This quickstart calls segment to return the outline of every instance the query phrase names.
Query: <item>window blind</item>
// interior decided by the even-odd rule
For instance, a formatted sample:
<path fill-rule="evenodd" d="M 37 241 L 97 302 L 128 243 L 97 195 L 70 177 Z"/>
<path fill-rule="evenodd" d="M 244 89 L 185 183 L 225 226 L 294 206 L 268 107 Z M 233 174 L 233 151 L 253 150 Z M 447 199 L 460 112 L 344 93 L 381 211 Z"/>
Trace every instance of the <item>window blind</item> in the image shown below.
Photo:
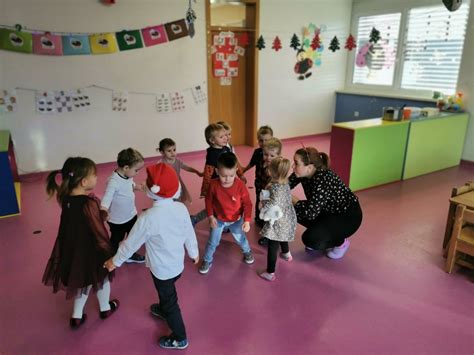
<path fill-rule="evenodd" d="M 403 61 L 404 59 L 401 87 L 407 89 L 438 91 L 448 94 L 453 94 L 456 89 L 463 48 L 469 10 L 469 3 L 464 3 L 456 12 L 449 12 L 443 5 L 427 7 L 420 7 L 414 8 L 409 11 L 404 44 Z"/>
<path fill-rule="evenodd" d="M 373 16 L 360 17 L 358 23 L 356 58 L 354 65 L 353 79 L 353 83 L 358 84 L 387 85 L 389 86 L 393 84 L 394 69 L 398 40 L 401 16 L 401 13 L 386 14 Z M 370 53 L 364 55 L 360 54 L 360 51 L 369 41 L 372 28 L 378 29 L 381 39 L 373 47 Z M 357 59 L 364 56 L 366 65 L 362 66 L 357 64 Z"/>

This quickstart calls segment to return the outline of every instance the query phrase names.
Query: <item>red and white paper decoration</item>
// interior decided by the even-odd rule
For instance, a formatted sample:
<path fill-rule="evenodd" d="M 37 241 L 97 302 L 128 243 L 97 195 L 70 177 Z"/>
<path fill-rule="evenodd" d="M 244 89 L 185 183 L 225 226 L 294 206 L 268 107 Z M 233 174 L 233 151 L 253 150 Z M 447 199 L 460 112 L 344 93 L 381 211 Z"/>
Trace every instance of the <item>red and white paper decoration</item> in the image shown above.
<path fill-rule="evenodd" d="M 213 37 L 213 45 L 211 49 L 213 60 L 213 75 L 218 78 L 220 78 L 220 85 L 231 85 L 232 81 L 232 77 L 238 77 L 238 68 L 239 64 L 238 62 L 239 56 L 243 56 L 245 53 L 245 49 L 239 45 L 238 40 L 233 32 L 228 31 L 226 32 L 221 32 Z"/>

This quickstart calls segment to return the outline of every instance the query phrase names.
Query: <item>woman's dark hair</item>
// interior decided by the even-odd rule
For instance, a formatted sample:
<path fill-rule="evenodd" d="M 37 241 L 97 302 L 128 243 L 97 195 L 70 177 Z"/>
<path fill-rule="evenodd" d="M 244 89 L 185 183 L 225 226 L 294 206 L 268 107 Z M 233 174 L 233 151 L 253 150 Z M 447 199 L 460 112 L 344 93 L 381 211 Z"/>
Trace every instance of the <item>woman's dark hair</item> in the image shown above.
<path fill-rule="evenodd" d="M 61 204 L 65 197 L 71 193 L 71 191 L 79 185 L 81 181 L 92 173 L 96 173 L 96 165 L 92 160 L 82 157 L 70 157 L 65 162 L 61 170 L 53 170 L 48 176 L 46 180 L 46 191 L 50 199 L 56 192 L 57 201 Z M 56 182 L 56 175 L 60 173 L 61 175 L 62 181 L 59 186 Z"/>
<path fill-rule="evenodd" d="M 132 148 L 128 148 L 119 152 L 119 153 L 117 157 L 117 164 L 119 167 L 123 167 L 127 166 L 131 167 L 138 163 L 142 162 L 145 160 L 144 159 L 140 152 Z"/>
<path fill-rule="evenodd" d="M 221 153 L 218 157 L 217 164 L 217 168 L 224 168 L 231 169 L 236 167 L 237 165 L 237 158 L 235 154 L 231 152 L 223 152 L 225 153 Z"/>
<path fill-rule="evenodd" d="M 159 142 L 159 146 L 158 148 L 160 152 L 162 152 L 167 148 L 171 146 L 176 146 L 176 143 L 170 138 L 164 138 Z"/>
<path fill-rule="evenodd" d="M 329 168 L 329 156 L 323 152 L 319 152 L 316 148 L 312 147 L 305 147 L 297 150 L 295 153 L 301 157 L 301 159 L 305 166 L 310 165 L 310 164 L 314 165 L 316 169 L 320 169 L 324 170 Z"/>

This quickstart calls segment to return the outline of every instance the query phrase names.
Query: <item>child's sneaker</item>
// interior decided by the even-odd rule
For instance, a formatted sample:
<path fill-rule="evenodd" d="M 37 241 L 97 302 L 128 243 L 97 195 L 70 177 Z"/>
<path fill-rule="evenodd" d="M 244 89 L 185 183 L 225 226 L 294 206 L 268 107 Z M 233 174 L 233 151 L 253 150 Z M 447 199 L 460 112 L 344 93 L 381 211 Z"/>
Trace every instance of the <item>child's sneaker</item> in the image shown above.
<path fill-rule="evenodd" d="M 145 261 L 145 257 L 139 254 L 135 253 L 134 253 L 131 257 L 124 262 L 128 263 L 144 263 Z"/>
<path fill-rule="evenodd" d="M 268 281 L 275 281 L 276 278 L 274 273 L 269 273 L 265 270 L 258 273 L 258 275 L 262 278 Z"/>
<path fill-rule="evenodd" d="M 181 350 L 187 348 L 189 344 L 187 340 L 188 339 L 186 339 L 179 341 L 171 338 L 167 336 L 162 336 L 159 340 L 159 345 L 161 348 L 170 349 L 177 349 Z"/>
<path fill-rule="evenodd" d="M 163 320 L 167 320 L 161 311 L 159 303 L 155 303 L 150 306 L 150 312 L 152 315 L 157 317 Z"/>
<path fill-rule="evenodd" d="M 208 273 L 210 268 L 212 264 L 204 260 L 199 268 L 198 272 L 202 274 L 206 274 Z"/>
<path fill-rule="evenodd" d="M 105 319 L 112 315 L 119 307 L 120 303 L 118 299 L 114 299 L 110 301 L 109 300 L 110 310 L 104 311 L 100 311 L 100 317 L 101 319 Z"/>
<path fill-rule="evenodd" d="M 305 247 L 305 251 L 309 252 L 314 251 L 316 250 L 310 247 L 306 246 Z"/>
<path fill-rule="evenodd" d="M 243 261 L 247 264 L 253 264 L 255 260 L 253 256 L 251 250 L 250 252 L 244 253 L 244 256 Z"/>
<path fill-rule="evenodd" d="M 331 249 L 327 252 L 327 256 L 332 259 L 338 259 L 342 258 L 347 251 L 350 245 L 350 241 L 346 238 L 343 244 L 337 247 L 335 247 Z"/>
<path fill-rule="evenodd" d="M 286 261 L 290 262 L 294 259 L 293 258 L 291 254 L 291 252 L 286 252 L 288 253 L 280 253 L 280 258 L 284 259 Z"/>

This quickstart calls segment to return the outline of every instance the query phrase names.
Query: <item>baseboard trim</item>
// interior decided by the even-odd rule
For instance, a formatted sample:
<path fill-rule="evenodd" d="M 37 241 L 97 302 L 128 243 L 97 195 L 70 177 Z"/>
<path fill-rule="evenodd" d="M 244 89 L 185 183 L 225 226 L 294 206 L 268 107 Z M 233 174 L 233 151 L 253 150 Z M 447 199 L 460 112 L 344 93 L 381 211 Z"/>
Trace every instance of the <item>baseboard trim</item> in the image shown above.
<path fill-rule="evenodd" d="M 326 137 L 330 138 L 331 132 L 325 132 L 327 133 L 322 133 L 303 136 L 292 137 L 280 139 L 283 143 L 288 142 L 302 141 L 305 140 Z M 22 174 L 20 174 L 20 181 L 23 180 L 46 178 L 50 171 L 44 171 L 42 172 L 37 172 Z M 191 151 L 177 154 L 180 159 L 185 158 L 194 158 L 205 157 L 206 150 L 199 150 L 195 151 Z M 98 163 L 96 164 L 99 169 L 106 168 L 114 168 L 117 162 L 113 161 L 111 162 Z M 160 160 L 161 156 L 157 154 L 157 156 L 146 157 L 144 160 L 146 165 Z M 240 145 L 235 148 L 241 147 Z M 255 147 L 247 146 L 253 148 Z"/>

